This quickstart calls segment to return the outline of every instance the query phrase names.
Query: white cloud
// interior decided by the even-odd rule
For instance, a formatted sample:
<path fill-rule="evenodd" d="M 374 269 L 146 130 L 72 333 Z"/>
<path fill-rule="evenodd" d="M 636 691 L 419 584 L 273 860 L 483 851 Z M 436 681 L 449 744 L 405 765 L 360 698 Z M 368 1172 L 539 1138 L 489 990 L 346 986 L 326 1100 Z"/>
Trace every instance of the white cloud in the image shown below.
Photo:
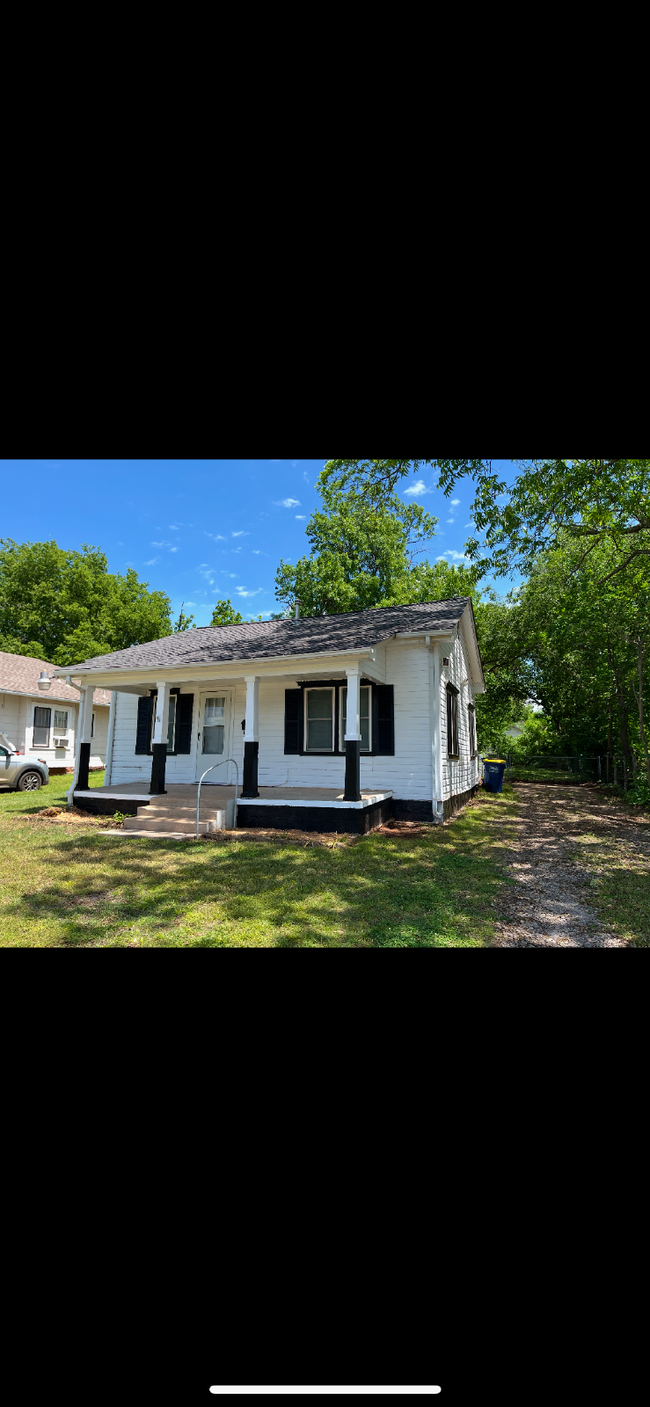
<path fill-rule="evenodd" d="M 225 570 L 222 570 L 221 574 L 223 574 L 232 579 L 236 579 L 238 574 L 232 573 Z"/>
<path fill-rule="evenodd" d="M 236 538 L 245 535 L 250 535 L 246 530 L 242 530 L 232 532 L 232 536 Z"/>
<path fill-rule="evenodd" d="M 309 485 L 309 480 L 306 471 L 303 471 L 303 477 L 306 483 Z"/>
<path fill-rule="evenodd" d="M 446 520 L 448 524 L 452 524 L 456 521 L 455 518 L 451 517 Z"/>
<path fill-rule="evenodd" d="M 463 561 L 468 560 L 464 554 L 448 548 L 443 555 L 436 558 L 437 561 L 445 561 L 448 557 L 454 561 Z"/>
<path fill-rule="evenodd" d="M 430 488 L 426 487 L 423 480 L 419 480 L 412 487 L 405 489 L 405 496 L 420 496 L 434 491 Z"/>
<path fill-rule="evenodd" d="M 274 501 L 276 506 L 283 506 L 287 508 L 291 508 L 297 506 L 301 506 L 300 501 L 291 497 L 289 497 L 281 501 Z"/>
<path fill-rule="evenodd" d="M 151 544 L 152 545 L 159 548 L 169 548 L 173 545 L 169 542 L 163 540 L 161 541 L 152 541 Z"/>
<path fill-rule="evenodd" d="M 249 590 L 239 586 L 235 588 L 235 589 L 240 598 L 252 597 L 263 592 L 264 588 L 258 588 L 255 590 Z"/>
<path fill-rule="evenodd" d="M 223 535 L 217 534 L 216 535 L 208 532 L 204 530 L 204 534 L 213 540 L 218 541 L 224 541 L 227 539 Z"/>
<path fill-rule="evenodd" d="M 297 521 L 302 521 L 306 520 L 306 515 L 295 515 Z"/>
<path fill-rule="evenodd" d="M 152 565 L 157 564 L 160 560 L 159 556 L 144 562 L 144 565 Z"/>
<path fill-rule="evenodd" d="M 452 506 L 459 506 L 461 501 L 456 499 L 451 501 Z"/>
<path fill-rule="evenodd" d="M 167 525 L 170 530 L 178 531 L 180 529 L 175 525 Z"/>
<path fill-rule="evenodd" d="M 176 553 L 179 549 L 175 546 L 170 548 L 170 553 Z"/>

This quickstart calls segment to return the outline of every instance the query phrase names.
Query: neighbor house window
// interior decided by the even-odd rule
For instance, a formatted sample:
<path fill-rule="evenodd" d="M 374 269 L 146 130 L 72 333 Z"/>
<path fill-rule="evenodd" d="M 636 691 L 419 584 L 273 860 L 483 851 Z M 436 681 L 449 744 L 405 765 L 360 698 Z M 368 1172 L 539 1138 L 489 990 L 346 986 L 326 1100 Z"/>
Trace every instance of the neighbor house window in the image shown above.
<path fill-rule="evenodd" d="M 33 737 L 33 746 L 49 746 L 52 709 L 35 705 L 34 712 Z"/>
<path fill-rule="evenodd" d="M 468 705 L 468 723 L 469 741 L 470 757 L 475 757 L 477 752 L 476 735 L 476 730 L 475 709 L 473 705 Z"/>
<path fill-rule="evenodd" d="M 458 691 L 449 683 L 446 690 L 447 696 L 447 752 L 450 757 L 457 757 L 459 752 L 458 743 Z"/>
<path fill-rule="evenodd" d="M 314 688 L 305 690 L 305 752 L 333 752 L 334 746 L 334 688 Z"/>
<path fill-rule="evenodd" d="M 67 732 L 68 722 L 68 712 L 66 711 L 54 710 L 54 732 L 57 734 L 64 734 Z"/>
<path fill-rule="evenodd" d="M 177 699 L 177 695 L 171 694 L 169 700 L 169 716 L 167 736 L 167 753 L 174 752 L 175 744 L 176 709 Z M 153 694 L 151 722 L 151 731 L 150 746 L 153 745 L 155 730 L 157 703 L 157 694 Z M 93 731 L 90 736 L 94 736 L 94 713 L 92 725 Z"/>
<path fill-rule="evenodd" d="M 370 700 L 371 690 L 369 686 L 362 686 L 360 690 L 360 727 L 361 737 L 360 752 L 367 752 L 371 751 L 371 719 Z M 347 723 L 347 685 L 341 689 L 341 722 L 340 745 L 341 752 L 345 750 L 345 735 Z"/>

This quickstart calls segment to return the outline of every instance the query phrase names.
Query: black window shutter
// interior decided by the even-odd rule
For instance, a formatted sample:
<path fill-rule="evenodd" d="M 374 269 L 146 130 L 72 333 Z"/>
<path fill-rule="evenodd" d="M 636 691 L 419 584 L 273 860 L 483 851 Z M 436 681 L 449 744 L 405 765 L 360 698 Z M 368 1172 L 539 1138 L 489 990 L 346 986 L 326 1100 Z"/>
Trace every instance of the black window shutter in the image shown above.
<path fill-rule="evenodd" d="M 373 685 L 373 752 L 377 755 L 394 755 L 394 694 L 392 685 Z"/>
<path fill-rule="evenodd" d="M 139 697 L 138 707 L 135 750 L 135 754 L 148 754 L 149 746 L 153 700 L 151 695 Z"/>
<path fill-rule="evenodd" d="M 302 750 L 302 721 L 303 693 L 302 689 L 285 689 L 285 735 L 284 754 L 300 754 Z"/>
<path fill-rule="evenodd" d="M 177 754 L 189 754 L 191 750 L 191 743 L 193 708 L 193 694 L 186 694 L 182 693 L 177 696 L 176 750 Z"/>

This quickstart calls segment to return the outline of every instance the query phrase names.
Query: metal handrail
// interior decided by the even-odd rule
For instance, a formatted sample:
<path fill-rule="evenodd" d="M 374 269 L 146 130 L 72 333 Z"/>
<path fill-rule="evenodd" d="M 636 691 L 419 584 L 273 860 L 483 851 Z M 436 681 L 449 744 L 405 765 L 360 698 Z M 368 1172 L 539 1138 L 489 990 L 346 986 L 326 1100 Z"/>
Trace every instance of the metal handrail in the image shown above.
<path fill-rule="evenodd" d="M 235 799 L 234 822 L 234 828 L 237 829 L 237 814 L 239 775 L 239 770 L 237 760 L 229 757 L 228 759 L 222 759 L 219 764 L 214 764 L 204 772 L 198 783 L 197 796 L 196 827 L 196 838 L 199 834 L 199 822 L 200 802 L 201 786 L 204 779 L 208 772 L 217 768 L 222 765 L 227 765 L 228 762 L 233 762 L 236 768 Z"/>

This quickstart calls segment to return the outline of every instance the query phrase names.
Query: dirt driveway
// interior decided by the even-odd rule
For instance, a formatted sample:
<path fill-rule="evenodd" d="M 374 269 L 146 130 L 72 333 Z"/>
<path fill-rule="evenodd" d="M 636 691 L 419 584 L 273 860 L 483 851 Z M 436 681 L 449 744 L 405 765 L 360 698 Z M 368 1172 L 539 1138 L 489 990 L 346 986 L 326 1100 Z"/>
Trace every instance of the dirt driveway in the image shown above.
<path fill-rule="evenodd" d="M 509 873 L 516 883 L 509 885 L 500 904 L 495 947 L 627 947 L 629 943 L 609 928 L 595 912 L 589 891 L 594 874 L 602 873 L 597 864 L 602 854 L 616 865 L 622 853 L 630 865 L 647 867 L 650 860 L 650 816 L 632 813 L 617 800 L 588 787 L 517 783 L 512 786 L 518 802 L 517 814 L 507 824 L 505 836 Z M 493 826 L 503 825 L 495 811 Z"/>

